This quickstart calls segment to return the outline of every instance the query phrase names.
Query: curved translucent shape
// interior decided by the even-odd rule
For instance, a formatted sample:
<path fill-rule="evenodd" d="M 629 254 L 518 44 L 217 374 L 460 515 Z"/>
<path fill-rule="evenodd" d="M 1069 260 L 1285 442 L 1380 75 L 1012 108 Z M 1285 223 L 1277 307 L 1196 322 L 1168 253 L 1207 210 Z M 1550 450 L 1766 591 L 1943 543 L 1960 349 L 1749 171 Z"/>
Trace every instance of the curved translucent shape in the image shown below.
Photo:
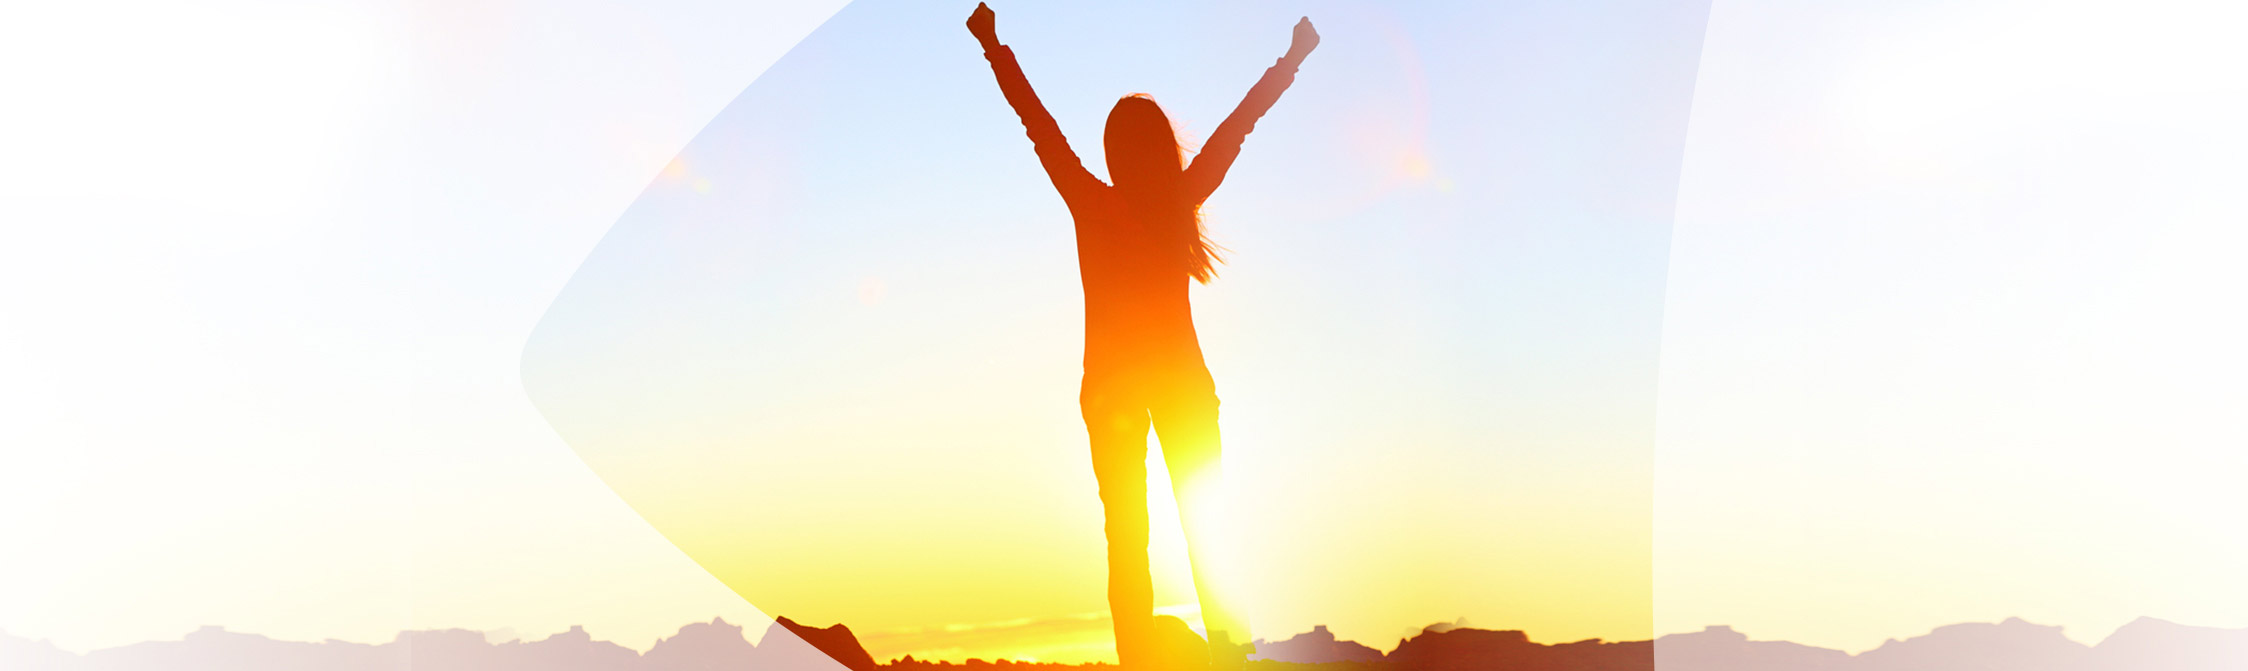
<path fill-rule="evenodd" d="M 1538 641 L 1649 636 L 1653 393 L 1671 206 L 1706 3 L 1319 3 L 1307 9 L 1180 1 L 1093 10 L 999 6 L 999 30 L 1089 169 L 1101 176 L 1100 121 L 1120 94 L 1149 92 L 1190 136 L 1205 137 L 1285 48 L 1298 13 L 1311 13 L 1325 39 L 1254 133 L 1204 213 L 1214 239 L 1231 251 L 1214 284 L 1194 289 L 1197 324 L 1223 407 L 1224 462 L 1241 532 L 1238 593 L 1259 633 L 1275 639 L 1325 623 L 1338 635 L 1377 644 L 1432 620 L 1526 629 Z M 949 3 L 862 0 L 846 8 L 746 90 L 677 157 L 587 259 L 528 342 L 525 387 L 559 433 L 614 490 L 689 555 L 766 613 L 852 626 L 878 658 L 1008 656 L 1070 661 L 1108 658 L 1101 517 L 1077 403 L 1083 320 L 1070 220 L 963 22 L 969 9 Z M 1156 477 L 1156 603 L 1194 620 L 1175 519 Z"/>

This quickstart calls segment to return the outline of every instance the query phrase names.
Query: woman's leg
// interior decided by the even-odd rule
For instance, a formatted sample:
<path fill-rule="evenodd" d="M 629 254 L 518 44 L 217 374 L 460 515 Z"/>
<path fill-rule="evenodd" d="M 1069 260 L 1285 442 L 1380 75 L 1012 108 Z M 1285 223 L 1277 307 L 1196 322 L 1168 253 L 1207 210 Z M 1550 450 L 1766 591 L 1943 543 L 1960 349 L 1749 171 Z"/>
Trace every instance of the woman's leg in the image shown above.
<path fill-rule="evenodd" d="M 1081 395 L 1081 409 L 1090 437 L 1093 466 L 1104 511 L 1109 563 L 1109 597 L 1120 665 L 1127 669 L 1152 669 L 1153 598 L 1148 553 L 1149 534 L 1145 463 L 1150 418 L 1145 406 L 1089 385 Z"/>
<path fill-rule="evenodd" d="M 1228 592 L 1237 576 L 1230 564 L 1234 558 L 1236 535 L 1223 484 L 1218 419 L 1218 400 L 1207 384 L 1187 384 L 1164 395 L 1152 409 L 1152 424 L 1159 437 L 1178 503 L 1203 622 L 1210 646 L 1213 668 L 1231 669 L 1243 666 L 1251 636 L 1246 621 L 1240 617 Z"/>

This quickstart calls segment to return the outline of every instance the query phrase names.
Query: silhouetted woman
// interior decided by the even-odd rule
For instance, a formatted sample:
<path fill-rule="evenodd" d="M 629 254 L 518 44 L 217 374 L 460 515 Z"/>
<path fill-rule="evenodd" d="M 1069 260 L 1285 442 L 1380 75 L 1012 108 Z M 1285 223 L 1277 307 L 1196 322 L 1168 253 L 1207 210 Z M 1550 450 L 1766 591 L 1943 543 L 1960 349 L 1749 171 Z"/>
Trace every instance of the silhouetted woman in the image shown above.
<path fill-rule="evenodd" d="M 1295 25 L 1292 47 L 1253 87 L 1244 101 L 1218 126 L 1189 165 L 1169 119 L 1150 97 L 1136 93 L 1118 101 L 1107 118 L 1103 140 L 1112 186 L 1089 174 L 1029 85 L 1010 49 L 996 40 L 993 12 L 981 3 L 966 23 L 983 47 L 1006 99 L 1018 114 L 1044 168 L 1073 215 L 1085 301 L 1085 369 L 1080 399 L 1106 519 L 1110 600 L 1120 661 L 1128 670 L 1162 666 L 1154 629 L 1152 588 L 1149 571 L 1145 460 L 1150 423 L 1160 439 L 1178 497 L 1212 662 L 1224 668 L 1242 665 L 1251 639 L 1246 625 L 1228 605 L 1213 549 L 1224 541 L 1222 512 L 1213 508 L 1220 495 L 1218 400 L 1195 333 L 1188 300 L 1189 282 L 1211 280 L 1216 256 L 1200 225 L 1199 206 L 1219 185 L 1257 119 L 1275 103 L 1319 38 L 1307 18 Z"/>

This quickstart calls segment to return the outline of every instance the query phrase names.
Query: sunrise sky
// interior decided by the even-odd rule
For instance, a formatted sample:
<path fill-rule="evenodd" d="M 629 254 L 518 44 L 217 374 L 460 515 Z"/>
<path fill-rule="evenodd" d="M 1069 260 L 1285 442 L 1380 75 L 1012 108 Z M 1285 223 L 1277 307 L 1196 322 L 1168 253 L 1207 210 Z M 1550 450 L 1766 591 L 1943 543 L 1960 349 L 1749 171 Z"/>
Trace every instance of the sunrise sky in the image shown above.
<path fill-rule="evenodd" d="M 960 22 L 973 3 L 786 3 L 323 5 L 243 2 L 201 8 L 41 5 L 4 10 L 0 72 L 40 103 L 0 109 L 2 219 L 0 385 L 0 630 L 81 650 L 176 637 L 205 623 L 292 640 L 388 640 L 398 629 L 460 627 L 538 638 L 575 625 L 637 649 L 693 620 L 757 621 L 760 611 L 855 628 L 879 656 L 1103 658 L 1098 516 L 1074 402 L 1077 312 L 1066 220 Z M 1379 648 L 1433 620 L 1527 630 L 1535 641 L 1635 637 L 1729 623 L 1756 637 L 1859 650 L 1943 624 L 2022 616 L 2090 642 L 2140 614 L 2211 626 L 2248 626 L 2248 539 L 2238 532 L 2244 330 L 2238 312 L 2244 96 L 2228 3 L 1719 2 L 1687 3 L 1235 4 L 1085 12 L 1001 4 L 1000 30 L 1096 174 L 1099 119 L 1118 93 L 1148 91 L 1199 136 L 1285 47 L 1289 22 L 1308 13 L 1326 37 L 1208 208 L 1213 232 L 1235 255 L 1195 304 L 1225 405 L 1229 463 L 1252 508 L 1256 633 L 1282 637 L 1320 624 Z M 1175 538 L 1158 538 L 1159 603 L 1190 604 Z"/>
<path fill-rule="evenodd" d="M 1243 518 L 1241 599 L 1254 625 L 1279 636 L 1319 626 L 1383 645 L 1421 625 L 1464 617 L 1563 639 L 1649 637 L 1652 402 L 1667 227 L 1703 9 L 1670 2 L 1420 6 L 1410 10 L 1356 2 L 1242 5 L 1175 2 L 1093 11 L 1032 4 L 1000 11 L 1000 29 L 1068 135 L 1098 173 L 1101 119 L 1120 94 L 1148 91 L 1197 136 L 1216 124 L 1283 50 L 1296 17 L 1312 14 L 1324 39 L 1204 211 L 1212 234 L 1235 255 L 1218 282 L 1196 290 L 1198 320 L 1219 387 L 1229 475 Z M 817 621 L 843 621 L 876 634 L 957 624 L 1082 622 L 1075 641 L 1049 648 L 878 648 L 925 657 L 1021 654 L 1067 662 L 1107 656 L 1105 609 L 1101 521 L 1076 401 L 1081 315 L 1069 221 L 953 7 L 920 2 L 861 2 L 844 10 L 771 69 L 697 138 L 597 247 L 526 346 L 525 387 L 565 440 L 659 530 L 761 609 Z M 1160 604 L 1192 605 L 1174 512 L 1166 511 Z"/>

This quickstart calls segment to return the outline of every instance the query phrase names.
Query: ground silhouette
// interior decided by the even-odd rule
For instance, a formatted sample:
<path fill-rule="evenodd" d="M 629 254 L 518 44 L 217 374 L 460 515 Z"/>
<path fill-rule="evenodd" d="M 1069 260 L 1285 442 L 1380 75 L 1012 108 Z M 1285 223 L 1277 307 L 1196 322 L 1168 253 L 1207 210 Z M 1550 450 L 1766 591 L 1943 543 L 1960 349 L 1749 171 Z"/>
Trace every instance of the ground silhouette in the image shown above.
<path fill-rule="evenodd" d="M 2061 636 L 2059 628 L 2012 620 L 1952 625 L 1856 654 L 1780 641 L 1758 641 L 1722 625 L 1648 641 L 1539 644 L 1521 632 L 1446 625 L 1428 627 L 1385 653 L 1334 636 L 1321 627 L 1283 641 L 1263 643 L 1260 658 L 1245 664 L 1252 671 L 1979 671 L 2237 671 L 2248 668 L 2248 630 L 2195 627 L 2142 617 L 2090 647 Z M 720 620 L 687 625 L 643 654 L 614 643 L 595 640 L 579 626 L 538 641 L 491 643 L 483 633 L 465 630 L 402 632 L 390 643 L 291 642 L 204 626 L 178 641 L 154 641 L 74 655 L 49 644 L 0 633 L 0 669 L 11 671 L 844 671 L 1110 671 L 1113 664 L 1024 663 L 1007 660 L 928 661 L 905 657 L 877 664 L 846 626 L 812 628 L 781 618 L 754 646 L 743 635 L 743 627 Z"/>

